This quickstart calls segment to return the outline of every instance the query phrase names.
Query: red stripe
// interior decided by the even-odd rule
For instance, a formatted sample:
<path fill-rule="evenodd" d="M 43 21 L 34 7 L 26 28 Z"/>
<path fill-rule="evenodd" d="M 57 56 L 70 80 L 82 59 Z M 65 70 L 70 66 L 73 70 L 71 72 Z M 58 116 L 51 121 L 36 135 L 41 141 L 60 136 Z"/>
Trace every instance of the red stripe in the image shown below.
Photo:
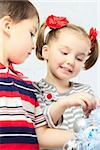
<path fill-rule="evenodd" d="M 4 91 L 0 92 L 0 97 L 4 97 L 3 96 L 5 97 L 6 94 L 6 97 L 12 97 L 10 98 L 17 97 L 21 97 L 21 99 L 26 101 L 29 102 L 37 107 L 38 105 L 39 107 L 39 103 L 33 98 L 30 98 L 30 96 L 28 96 L 21 94 L 18 92 L 7 92 L 9 91 L 5 92 L 7 91 Z"/>
<path fill-rule="evenodd" d="M 6 127 L 4 126 L 8 127 L 11 126 L 9 127 L 13 126 L 13 127 L 17 125 L 17 127 L 22 126 L 24 127 L 35 128 L 33 124 L 34 123 L 30 123 L 26 121 L 22 121 L 19 120 L 15 121 L 0 121 L 0 127 L 4 127 L 2 126 Z"/>
<path fill-rule="evenodd" d="M 35 107 L 36 107 L 40 106 L 38 101 L 35 102 Z"/>
<path fill-rule="evenodd" d="M 37 144 L 18 144 L 14 143 L 16 144 L 0 144 L 0 150 L 40 150 L 39 147 L 39 145 Z"/>
<path fill-rule="evenodd" d="M 22 99 L 29 102 L 37 107 L 38 105 L 39 107 L 39 102 L 35 101 L 37 100 L 33 98 L 31 98 L 28 96 L 27 96 L 20 94 Z"/>

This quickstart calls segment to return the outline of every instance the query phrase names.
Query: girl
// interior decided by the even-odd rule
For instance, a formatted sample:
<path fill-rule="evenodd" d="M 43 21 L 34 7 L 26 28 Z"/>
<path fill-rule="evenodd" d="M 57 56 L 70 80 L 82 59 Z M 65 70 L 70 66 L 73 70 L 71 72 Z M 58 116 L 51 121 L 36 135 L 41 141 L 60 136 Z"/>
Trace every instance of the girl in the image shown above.
<path fill-rule="evenodd" d="M 36 93 L 42 109 L 47 121 L 49 126 L 53 126 L 54 128 L 67 129 L 68 132 L 71 129 L 73 129 L 73 125 L 76 120 L 84 116 L 88 116 L 92 109 L 94 109 L 96 105 L 96 102 L 91 89 L 88 85 L 86 85 L 79 83 L 71 82 L 71 79 L 79 74 L 80 70 L 84 67 L 86 70 L 92 67 L 95 63 L 98 57 L 98 44 L 96 39 L 97 33 L 95 29 L 91 28 L 89 36 L 84 29 L 80 27 L 73 24 L 70 24 L 66 18 L 64 17 L 59 17 L 51 15 L 46 20 L 46 21 L 41 27 L 39 31 L 36 46 L 36 53 L 37 57 L 41 60 L 46 60 L 47 62 L 47 74 L 44 80 L 43 78 L 39 83 L 35 83 L 38 85 L 39 92 Z M 46 35 L 46 29 L 49 28 L 49 33 L 48 31 Z"/>
<path fill-rule="evenodd" d="M 14 69 L 12 64 L 20 64 L 24 62 L 26 58 L 30 55 L 35 46 L 34 42 L 32 41 L 38 29 L 39 25 L 39 16 L 37 11 L 35 7 L 27 0 L 16 1 L 10 0 L 11 1 L 5 0 L 0 1 L 0 150 L 39 150 L 39 146 L 44 147 L 50 148 L 51 147 L 61 147 L 67 139 L 74 137 L 74 131 L 68 132 L 63 130 L 51 129 L 46 128 L 46 122 L 41 110 L 38 102 L 34 93 L 35 89 L 31 81 L 26 78 L 19 72 Z M 56 137 L 56 142 L 55 140 Z"/>

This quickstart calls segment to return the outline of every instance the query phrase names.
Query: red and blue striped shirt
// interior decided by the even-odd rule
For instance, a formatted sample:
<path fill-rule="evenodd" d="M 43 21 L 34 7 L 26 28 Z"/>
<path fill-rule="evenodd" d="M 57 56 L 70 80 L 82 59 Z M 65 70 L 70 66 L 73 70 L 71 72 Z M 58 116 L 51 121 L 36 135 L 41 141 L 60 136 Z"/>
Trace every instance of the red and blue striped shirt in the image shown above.
<path fill-rule="evenodd" d="M 46 122 L 41 110 L 38 102 L 34 93 L 35 89 L 31 81 L 29 81 L 23 78 L 23 76 L 21 77 L 18 76 L 21 75 L 19 72 L 15 71 L 12 65 L 8 68 L 7 69 L 4 65 L 0 64 L 0 150 L 39 150 L 39 146 L 35 130 L 35 128 L 42 126 L 46 124 Z"/>

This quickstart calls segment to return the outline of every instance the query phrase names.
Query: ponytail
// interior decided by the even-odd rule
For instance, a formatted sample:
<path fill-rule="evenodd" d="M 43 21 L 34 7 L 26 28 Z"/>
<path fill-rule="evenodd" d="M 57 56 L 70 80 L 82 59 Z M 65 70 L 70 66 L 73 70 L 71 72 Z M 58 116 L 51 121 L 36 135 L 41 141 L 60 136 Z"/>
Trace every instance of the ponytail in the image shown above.
<path fill-rule="evenodd" d="M 39 58 L 37 59 L 44 60 L 42 56 L 42 49 L 43 45 L 45 45 L 44 37 L 44 33 L 46 28 L 47 27 L 45 23 L 43 24 L 42 25 L 39 30 L 37 39 L 36 44 L 36 56 Z"/>
<path fill-rule="evenodd" d="M 96 36 L 97 38 L 97 33 L 96 29 L 94 29 L 93 27 L 90 29 L 89 38 L 91 41 L 91 45 L 89 57 L 86 61 L 85 64 L 85 69 L 87 70 L 93 66 L 96 62 L 98 58 L 99 52 L 99 48 L 97 40 Z"/>

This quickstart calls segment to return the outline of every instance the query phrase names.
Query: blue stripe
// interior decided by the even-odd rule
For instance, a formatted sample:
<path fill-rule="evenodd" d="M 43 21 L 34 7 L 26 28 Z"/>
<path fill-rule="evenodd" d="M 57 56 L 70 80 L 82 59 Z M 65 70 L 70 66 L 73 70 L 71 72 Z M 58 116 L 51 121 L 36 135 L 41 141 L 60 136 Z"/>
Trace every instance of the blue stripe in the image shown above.
<path fill-rule="evenodd" d="M 33 137 L 19 136 L 7 136 L 3 137 L 0 137 L 0 144 L 8 144 L 12 143 L 10 144 L 14 143 L 18 143 L 21 144 L 19 143 L 32 144 L 38 144 L 38 142 L 37 137 Z"/>
<path fill-rule="evenodd" d="M 36 97 L 33 91 L 31 91 L 17 87 L 14 85 L 0 85 L 0 90 L 1 92 L 4 91 L 8 92 L 6 91 L 10 92 L 18 92 L 18 96 L 19 98 L 19 93 L 25 95 L 26 96 L 30 96 L 28 97 L 36 99 Z M 25 87 L 25 86 L 24 85 L 24 87 Z M 14 93 L 12 93 L 12 94 L 13 94 Z"/>
<path fill-rule="evenodd" d="M 32 134 L 32 135 L 36 134 L 35 129 L 34 128 L 30 128 L 21 126 L 22 127 L 0 127 L 0 134 L 16 134 L 14 133 L 18 134 L 22 134 L 20 133 L 25 134 Z"/>
<path fill-rule="evenodd" d="M 17 92 L 17 91 L 21 94 L 28 96 L 30 96 L 32 98 L 36 99 L 36 97 L 34 93 L 34 92 L 35 90 L 36 92 L 36 89 L 33 85 L 32 83 L 26 83 L 26 81 L 22 80 L 21 81 L 19 77 L 19 80 L 12 77 L 8 77 L 7 75 L 7 78 L 3 78 L 1 74 L 0 81 L 0 82 L 7 83 L 12 83 L 13 82 L 19 85 L 20 86 L 25 87 L 31 89 L 29 90 L 28 89 L 27 90 L 19 88 L 20 87 L 17 88 L 16 86 L 12 85 L 2 85 L 1 83 L 0 87 L 0 91 L 3 91 L 1 90 L 6 91 L 12 92 L 15 91 Z M 29 91 L 32 90 L 34 90 L 34 91 Z M 12 86 L 12 90 L 11 88 Z"/>
<path fill-rule="evenodd" d="M 22 86 L 28 87 L 29 88 L 33 88 L 33 85 L 31 83 L 27 83 L 25 80 L 21 80 L 19 77 L 19 80 L 13 77 L 6 76 L 8 77 L 4 78 L 1 76 L 0 78 L 0 82 L 11 83 L 14 81 L 16 83 Z M 16 77 L 16 76 L 15 75 L 15 77 Z M 18 77 L 17 76 L 17 78 L 18 78 Z"/>

